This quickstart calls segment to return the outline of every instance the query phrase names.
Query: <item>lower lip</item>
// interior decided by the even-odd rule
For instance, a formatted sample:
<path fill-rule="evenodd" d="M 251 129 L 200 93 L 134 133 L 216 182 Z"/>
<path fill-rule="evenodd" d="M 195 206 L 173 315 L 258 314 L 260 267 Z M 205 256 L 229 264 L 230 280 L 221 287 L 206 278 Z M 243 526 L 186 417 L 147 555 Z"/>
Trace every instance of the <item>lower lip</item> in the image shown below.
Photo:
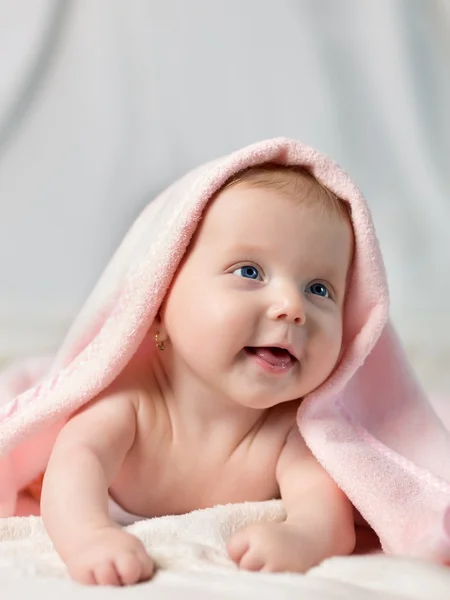
<path fill-rule="evenodd" d="M 285 374 L 291 370 L 294 366 L 294 362 L 292 359 L 287 365 L 274 365 L 270 363 L 263 359 L 258 355 L 246 350 L 246 355 L 250 358 L 262 369 L 266 372 L 276 375 L 280 375 Z"/>

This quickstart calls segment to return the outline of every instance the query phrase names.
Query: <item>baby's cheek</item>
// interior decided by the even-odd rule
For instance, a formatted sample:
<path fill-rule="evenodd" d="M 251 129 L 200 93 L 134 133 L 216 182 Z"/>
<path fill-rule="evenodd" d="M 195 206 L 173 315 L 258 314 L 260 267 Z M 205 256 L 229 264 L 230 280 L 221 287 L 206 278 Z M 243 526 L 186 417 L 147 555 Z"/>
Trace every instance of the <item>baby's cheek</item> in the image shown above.
<path fill-rule="evenodd" d="M 249 311 L 244 303 L 239 304 L 235 302 L 231 302 L 227 303 L 222 301 L 213 306 L 205 307 L 205 320 L 206 334 L 214 335 L 223 343 L 229 346 L 242 344 L 246 345 L 251 343 L 250 337 L 254 335 L 255 325 L 255 320 L 254 311 Z"/>
<path fill-rule="evenodd" d="M 337 363 L 341 355 L 342 339 L 342 330 L 337 326 L 322 331 L 322 335 L 314 341 L 312 351 L 310 357 L 310 364 L 315 376 L 319 380 L 316 385 L 320 385 L 330 375 Z"/>

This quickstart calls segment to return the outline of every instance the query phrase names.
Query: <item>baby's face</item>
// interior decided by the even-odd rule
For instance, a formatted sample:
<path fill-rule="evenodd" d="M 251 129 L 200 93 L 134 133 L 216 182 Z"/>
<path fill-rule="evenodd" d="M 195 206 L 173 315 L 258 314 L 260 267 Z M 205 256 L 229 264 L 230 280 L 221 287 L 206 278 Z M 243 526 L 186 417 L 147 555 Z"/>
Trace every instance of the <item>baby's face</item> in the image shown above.
<path fill-rule="evenodd" d="M 168 348 L 179 368 L 205 389 L 247 406 L 265 408 L 287 401 L 303 397 L 324 382 L 335 366 L 341 350 L 344 301 L 353 245 L 351 224 L 327 212 L 318 204 L 300 202 L 279 191 L 240 184 L 221 192 L 208 208 L 188 254 L 182 263 L 161 310 L 161 317 L 170 341 Z"/>

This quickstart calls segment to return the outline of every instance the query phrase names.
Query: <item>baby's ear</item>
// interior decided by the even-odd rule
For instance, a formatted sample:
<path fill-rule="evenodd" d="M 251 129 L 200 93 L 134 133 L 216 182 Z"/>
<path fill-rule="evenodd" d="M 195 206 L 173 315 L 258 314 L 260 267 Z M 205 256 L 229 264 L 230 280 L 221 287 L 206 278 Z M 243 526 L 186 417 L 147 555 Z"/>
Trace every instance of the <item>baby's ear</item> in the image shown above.
<path fill-rule="evenodd" d="M 151 329 L 151 333 L 152 331 L 153 335 L 157 334 L 160 341 L 166 341 L 168 338 L 163 319 L 160 312 L 158 312 L 154 320 Z"/>
<path fill-rule="evenodd" d="M 154 336 L 161 328 L 162 321 L 160 313 L 158 311 L 158 313 L 155 317 L 148 330 L 148 334 L 152 336 Z"/>

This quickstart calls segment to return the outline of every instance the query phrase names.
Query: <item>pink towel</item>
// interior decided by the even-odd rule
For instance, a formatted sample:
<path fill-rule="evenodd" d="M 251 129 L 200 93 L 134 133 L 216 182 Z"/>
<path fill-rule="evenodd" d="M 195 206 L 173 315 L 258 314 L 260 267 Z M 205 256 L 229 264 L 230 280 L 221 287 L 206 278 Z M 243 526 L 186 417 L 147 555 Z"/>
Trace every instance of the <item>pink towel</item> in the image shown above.
<path fill-rule="evenodd" d="M 420 556 L 445 562 L 450 560 L 450 435 L 415 380 L 396 335 L 388 319 L 388 292 L 382 259 L 368 208 L 359 191 L 345 173 L 331 160 L 299 142 L 281 138 L 252 145 L 192 171 L 151 202 L 134 224 L 72 327 L 53 361 L 32 368 L 28 365 L 9 370 L 0 381 L 0 509 L 5 516 L 15 512 L 17 493 L 45 468 L 57 432 L 69 415 L 111 383 L 138 349 L 156 313 L 205 207 L 214 192 L 232 175 L 246 167 L 268 162 L 308 167 L 320 181 L 339 197 L 350 204 L 356 244 L 355 258 L 345 310 L 344 335 L 346 351 L 333 375 L 313 393 L 305 398 L 298 412 L 299 428 L 311 450 L 377 533 L 386 552 Z M 441 403 L 439 412 L 448 425 L 450 408 Z"/>

